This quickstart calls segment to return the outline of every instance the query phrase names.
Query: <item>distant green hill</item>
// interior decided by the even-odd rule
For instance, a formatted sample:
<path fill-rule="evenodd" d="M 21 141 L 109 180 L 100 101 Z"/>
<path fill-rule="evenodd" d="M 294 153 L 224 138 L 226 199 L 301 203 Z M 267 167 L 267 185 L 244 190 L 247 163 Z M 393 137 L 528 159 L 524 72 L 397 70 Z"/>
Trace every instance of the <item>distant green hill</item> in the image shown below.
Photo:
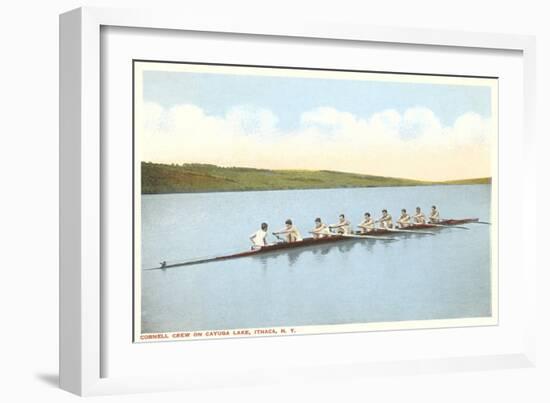
<path fill-rule="evenodd" d="M 291 189 L 336 188 L 367 187 L 402 186 L 411 186 L 435 184 L 439 182 L 429 182 L 406 179 L 357 174 L 331 171 L 285 170 L 272 170 L 234 167 L 222 167 L 205 164 L 162 164 L 146 162 L 141 162 L 142 194 L 228 191 L 274 190 Z M 472 180 L 448 182 L 441 184 L 490 183 L 490 178 Z"/>
<path fill-rule="evenodd" d="M 484 178 L 467 179 L 463 180 L 456 180 L 441 182 L 444 184 L 453 185 L 474 184 L 491 184 L 492 182 L 492 178 L 488 177 Z"/>

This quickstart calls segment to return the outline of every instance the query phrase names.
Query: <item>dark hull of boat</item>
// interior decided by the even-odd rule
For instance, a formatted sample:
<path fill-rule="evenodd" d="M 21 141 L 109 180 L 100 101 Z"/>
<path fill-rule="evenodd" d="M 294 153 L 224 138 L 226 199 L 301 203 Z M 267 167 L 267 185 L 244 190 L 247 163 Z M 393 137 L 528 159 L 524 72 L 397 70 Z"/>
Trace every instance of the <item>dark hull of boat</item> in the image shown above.
<path fill-rule="evenodd" d="M 285 242 L 269 245 L 256 249 L 244 252 L 197 261 L 193 261 L 166 265 L 160 268 L 167 268 L 185 266 L 233 259 L 253 256 L 277 251 L 281 250 L 292 249 L 317 245 L 327 244 L 345 241 L 357 240 L 357 238 L 352 238 L 335 235 L 324 238 L 305 238 L 301 241 L 293 242 L 289 243 Z"/>
<path fill-rule="evenodd" d="M 438 224 L 451 226 L 454 225 L 458 225 L 470 223 L 474 223 L 479 222 L 479 218 L 470 218 L 466 219 L 453 219 L 443 220 L 438 223 Z"/>

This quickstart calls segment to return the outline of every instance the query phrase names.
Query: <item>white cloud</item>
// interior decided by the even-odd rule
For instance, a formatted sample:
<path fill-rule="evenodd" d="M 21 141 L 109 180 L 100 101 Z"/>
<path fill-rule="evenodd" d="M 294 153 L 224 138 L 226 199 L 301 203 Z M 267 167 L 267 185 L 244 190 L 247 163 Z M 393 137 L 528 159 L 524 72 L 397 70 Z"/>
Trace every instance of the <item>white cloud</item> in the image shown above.
<path fill-rule="evenodd" d="M 325 127 L 335 129 L 343 129 L 351 127 L 357 124 L 358 122 L 355 116 L 348 112 L 343 112 L 331 107 L 321 107 L 301 114 L 301 122 L 303 126 Z"/>
<path fill-rule="evenodd" d="M 149 103 L 144 105 L 142 126 L 138 128 L 142 160 L 162 162 L 199 162 L 230 166 L 245 166 L 278 169 L 326 169 L 391 176 L 437 180 L 490 176 L 490 147 L 491 121 L 471 112 L 458 117 L 452 126 L 444 126 L 430 109 L 419 107 L 408 109 L 403 113 L 393 110 L 384 110 L 365 119 L 331 107 L 323 107 L 304 112 L 301 117 L 299 129 L 284 131 L 277 127 L 278 117 L 269 110 L 243 106 L 235 107 L 222 116 L 211 116 L 195 105 L 179 105 L 168 109 Z"/>
<path fill-rule="evenodd" d="M 225 120 L 237 131 L 249 135 L 263 136 L 274 134 L 276 131 L 278 120 L 277 116 L 267 109 L 241 106 L 233 107 L 225 114 Z"/>
<path fill-rule="evenodd" d="M 401 136 L 405 139 L 414 139 L 423 136 L 427 136 L 441 134 L 442 128 L 440 121 L 430 109 L 421 107 L 414 107 L 416 108 L 411 108 L 405 111 L 400 123 L 399 129 Z"/>

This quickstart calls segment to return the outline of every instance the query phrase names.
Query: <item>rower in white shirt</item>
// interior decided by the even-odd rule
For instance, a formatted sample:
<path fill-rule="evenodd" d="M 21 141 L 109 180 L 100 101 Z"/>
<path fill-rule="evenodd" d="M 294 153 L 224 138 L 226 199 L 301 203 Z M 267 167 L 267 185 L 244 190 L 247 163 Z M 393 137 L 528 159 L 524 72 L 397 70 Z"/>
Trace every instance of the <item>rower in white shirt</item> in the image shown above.
<path fill-rule="evenodd" d="M 250 236 L 249 238 L 253 244 L 252 249 L 257 249 L 262 247 L 268 245 L 267 238 L 268 223 L 261 223 L 261 228 Z"/>
<path fill-rule="evenodd" d="M 316 218 L 315 221 L 315 226 L 311 233 L 315 239 L 322 238 L 324 238 L 330 236 L 330 231 L 328 226 L 322 222 L 321 218 Z"/>
<path fill-rule="evenodd" d="M 290 243 L 291 242 L 303 241 L 299 231 L 298 230 L 293 224 L 291 219 L 287 219 L 285 222 L 285 228 L 277 232 L 273 232 L 273 235 L 277 236 L 278 235 L 285 235 L 285 241 Z"/>
<path fill-rule="evenodd" d="M 431 208 L 431 212 L 429 218 L 429 222 L 432 223 L 438 223 L 440 220 L 440 215 L 438 210 L 436 206 L 434 204 Z"/>
<path fill-rule="evenodd" d="M 364 234 L 371 231 L 375 229 L 375 223 L 369 212 L 364 213 L 364 217 L 363 221 L 357 226 L 360 228 L 360 233 Z"/>
<path fill-rule="evenodd" d="M 406 209 L 402 209 L 401 212 L 401 214 L 396 223 L 399 228 L 404 228 L 410 226 L 410 216 L 407 214 Z"/>
<path fill-rule="evenodd" d="M 414 216 L 413 216 L 415 224 L 425 224 L 426 222 L 426 218 L 420 207 L 416 207 L 416 211 Z"/>
<path fill-rule="evenodd" d="M 350 221 L 346 219 L 344 214 L 340 214 L 339 217 L 339 222 L 336 224 L 332 224 L 328 227 L 334 229 L 336 229 L 337 234 L 351 234 L 351 225 Z"/>

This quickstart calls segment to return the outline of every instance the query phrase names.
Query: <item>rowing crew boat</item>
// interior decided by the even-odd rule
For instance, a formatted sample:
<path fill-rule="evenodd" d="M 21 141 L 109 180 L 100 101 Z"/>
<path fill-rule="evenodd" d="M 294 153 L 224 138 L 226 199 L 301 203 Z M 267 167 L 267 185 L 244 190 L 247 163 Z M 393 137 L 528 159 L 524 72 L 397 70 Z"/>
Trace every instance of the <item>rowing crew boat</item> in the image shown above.
<path fill-rule="evenodd" d="M 349 241 L 361 239 L 377 239 L 389 241 L 396 239 L 386 235 L 398 235 L 404 233 L 433 234 L 433 232 L 421 231 L 428 229 L 439 229 L 445 227 L 452 227 L 464 224 L 473 223 L 481 223 L 478 218 L 470 218 L 466 219 L 448 219 L 439 221 L 438 224 L 413 224 L 407 227 L 396 229 L 375 229 L 366 233 L 342 234 L 333 234 L 327 237 L 317 238 L 307 237 L 300 241 L 292 242 L 284 242 L 268 245 L 255 249 L 238 253 L 208 258 L 199 259 L 171 264 L 163 263 L 158 267 L 145 270 L 155 270 L 194 265 L 206 263 L 223 261 L 227 260 L 254 256 L 290 249 L 329 244 L 345 241 Z"/>

